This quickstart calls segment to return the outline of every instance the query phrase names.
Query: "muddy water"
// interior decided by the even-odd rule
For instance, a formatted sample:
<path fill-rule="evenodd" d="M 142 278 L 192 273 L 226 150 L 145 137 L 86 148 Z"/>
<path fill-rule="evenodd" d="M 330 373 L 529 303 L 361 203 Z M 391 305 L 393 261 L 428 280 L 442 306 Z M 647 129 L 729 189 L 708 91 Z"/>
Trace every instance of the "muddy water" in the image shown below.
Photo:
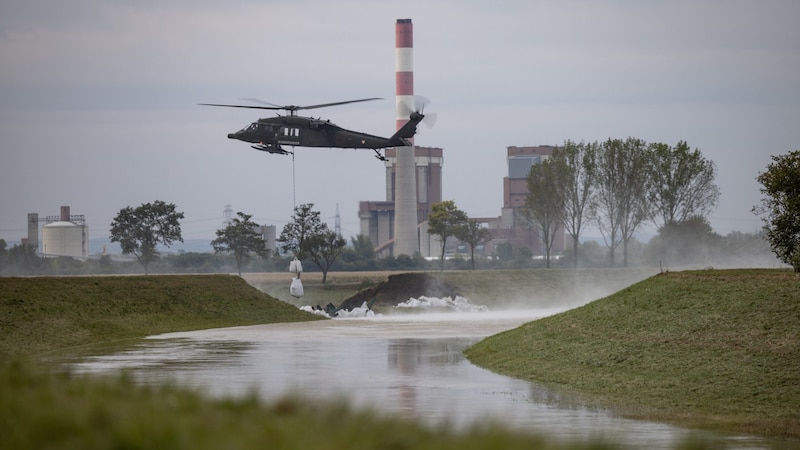
<path fill-rule="evenodd" d="M 155 336 L 132 348 L 108 355 L 92 356 L 71 365 L 74 371 L 96 373 L 111 373 L 125 369 L 137 380 L 147 383 L 168 381 L 201 389 L 212 395 L 244 395 L 255 391 L 267 401 L 295 393 L 314 399 L 344 399 L 354 406 L 371 408 L 434 425 L 445 424 L 461 428 L 476 423 L 494 422 L 560 439 L 608 439 L 633 448 L 673 448 L 693 432 L 663 424 L 622 419 L 604 411 L 592 410 L 560 402 L 557 394 L 539 385 L 498 375 L 472 365 L 461 355 L 464 348 L 486 336 L 508 329 L 556 311 L 516 311 L 506 312 L 415 314 L 217 329 Z M 770 448 L 758 438 L 711 436 L 716 441 L 739 448 Z"/>

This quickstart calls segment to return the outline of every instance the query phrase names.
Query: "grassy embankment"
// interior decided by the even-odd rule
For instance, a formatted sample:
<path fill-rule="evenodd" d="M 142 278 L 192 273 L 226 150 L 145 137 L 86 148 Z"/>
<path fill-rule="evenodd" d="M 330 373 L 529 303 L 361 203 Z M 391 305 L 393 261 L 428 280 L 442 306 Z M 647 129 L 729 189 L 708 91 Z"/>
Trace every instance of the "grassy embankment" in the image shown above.
<path fill-rule="evenodd" d="M 286 304 L 255 290 L 239 277 L 224 275 L 192 276 L 173 276 L 0 278 L 0 355 L 24 356 L 89 344 L 139 338 L 160 333 L 254 324 L 314 320 L 318 317 Z"/>
<path fill-rule="evenodd" d="M 610 296 L 564 313 L 539 320 L 489 338 L 468 349 L 466 353 L 471 361 L 494 371 L 559 387 L 579 402 L 611 408 L 627 416 L 705 428 L 715 428 L 771 436 L 800 437 L 800 278 L 788 270 L 709 270 L 661 274 L 638 283 Z"/>
<path fill-rule="evenodd" d="M 465 450 L 483 448 L 526 449 L 587 449 L 616 448 L 612 445 L 552 443 L 537 437 L 485 427 L 462 433 L 433 429 L 371 412 L 356 412 L 340 404 L 322 405 L 290 398 L 267 406 L 258 401 L 255 395 L 242 399 L 209 399 L 196 392 L 171 386 L 139 386 L 127 377 L 93 378 L 46 370 L 34 361 L 47 352 L 93 343 L 124 340 L 163 332 L 248 324 L 306 320 L 318 318 L 261 293 L 238 278 L 227 276 L 139 276 L 129 277 L 31 278 L 0 278 L 0 447 L 20 450 L 46 448 L 73 449 L 138 448 L 194 449 L 301 449 L 314 448 L 343 449 L 376 448 Z"/>

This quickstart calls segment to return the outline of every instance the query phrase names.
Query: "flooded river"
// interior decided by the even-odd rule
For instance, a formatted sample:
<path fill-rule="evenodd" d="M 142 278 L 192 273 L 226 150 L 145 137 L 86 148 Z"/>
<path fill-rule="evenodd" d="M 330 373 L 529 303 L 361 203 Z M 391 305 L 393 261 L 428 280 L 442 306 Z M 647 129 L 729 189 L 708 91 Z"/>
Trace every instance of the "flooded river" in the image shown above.
<path fill-rule="evenodd" d="M 693 432 L 664 424 L 623 419 L 601 410 L 592 410 L 560 402 L 557 394 L 539 385 L 495 374 L 472 364 L 461 355 L 464 349 L 482 338 L 556 312 L 552 310 L 523 311 L 456 313 L 421 313 L 217 329 L 154 336 L 131 348 L 109 354 L 87 357 L 70 365 L 72 370 L 87 373 L 115 373 L 125 369 L 137 381 L 145 383 L 171 382 L 200 389 L 212 395 L 235 396 L 256 392 L 267 402 L 293 393 L 313 399 L 344 399 L 356 407 L 372 408 L 433 425 L 448 425 L 461 428 L 477 423 L 493 422 L 565 440 L 604 438 L 634 448 L 673 448 Z M 731 448 L 771 448 L 759 438 L 712 436 L 714 440 Z"/>

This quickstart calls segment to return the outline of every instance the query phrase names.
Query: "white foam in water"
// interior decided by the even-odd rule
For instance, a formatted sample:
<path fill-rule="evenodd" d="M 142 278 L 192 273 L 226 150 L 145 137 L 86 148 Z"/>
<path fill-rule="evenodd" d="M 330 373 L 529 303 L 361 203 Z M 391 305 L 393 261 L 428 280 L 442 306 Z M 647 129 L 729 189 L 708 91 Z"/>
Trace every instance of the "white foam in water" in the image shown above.
<path fill-rule="evenodd" d="M 454 311 L 457 312 L 485 312 L 489 310 L 487 306 L 483 305 L 472 305 L 465 297 L 457 296 L 454 300 L 450 297 L 439 298 L 422 296 L 417 299 L 411 298 L 407 301 L 397 305 L 397 308 L 407 308 Z"/>
<path fill-rule="evenodd" d="M 349 311 L 343 309 L 336 312 L 334 317 L 341 318 L 352 318 L 375 317 L 381 315 L 376 315 L 373 311 L 369 309 L 367 302 L 364 302 L 359 308 L 355 308 Z"/>
<path fill-rule="evenodd" d="M 473 305 L 464 297 L 458 296 L 454 299 L 448 297 L 440 298 L 422 296 L 418 298 L 411 298 L 407 301 L 398 304 L 395 308 L 411 310 L 428 310 L 438 312 L 485 312 L 489 311 L 488 307 L 484 305 Z M 299 307 L 301 310 L 329 318 L 362 318 L 381 317 L 383 314 L 375 314 L 368 306 L 366 301 L 359 308 L 355 308 L 349 311 L 343 309 L 338 311 L 332 316 L 323 310 L 317 309 L 307 305 Z"/>
<path fill-rule="evenodd" d="M 360 306 L 362 307 L 355 308 L 349 311 L 343 309 L 335 312 L 333 316 L 322 310 L 316 309 L 307 305 L 299 307 L 301 310 L 329 318 L 363 318 L 380 317 L 382 314 L 376 314 L 371 310 L 370 310 L 366 301 Z"/>

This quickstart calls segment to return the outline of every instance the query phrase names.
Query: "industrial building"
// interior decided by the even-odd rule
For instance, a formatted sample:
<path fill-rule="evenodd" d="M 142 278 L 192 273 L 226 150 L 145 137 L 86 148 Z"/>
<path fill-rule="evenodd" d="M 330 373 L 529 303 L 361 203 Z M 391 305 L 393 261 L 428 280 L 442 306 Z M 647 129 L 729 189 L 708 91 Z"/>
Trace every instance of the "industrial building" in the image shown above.
<path fill-rule="evenodd" d="M 475 252 L 484 256 L 491 256 L 496 253 L 498 246 L 506 243 L 510 244 L 513 249 L 526 248 L 530 249 L 534 257 L 544 255 L 543 243 L 538 231 L 525 222 L 521 210 L 530 195 L 538 195 L 528 191 L 527 178 L 533 166 L 542 162 L 552 154 L 556 147 L 544 145 L 543 146 L 507 147 L 508 174 L 503 179 L 503 205 L 500 216 L 495 218 L 476 218 L 479 222 L 484 224 L 490 230 L 492 239 L 484 245 L 482 252 Z M 557 230 L 552 250 L 557 253 L 563 251 L 565 243 L 563 226 Z"/>
<path fill-rule="evenodd" d="M 38 213 L 28 213 L 28 237 L 21 240 L 23 245 L 29 245 L 39 250 L 43 257 L 59 257 L 88 258 L 89 248 L 88 226 L 83 215 L 70 215 L 70 206 L 61 206 L 59 216 L 47 216 L 40 220 Z M 41 247 L 39 245 L 39 222 L 43 222 Z"/>
<path fill-rule="evenodd" d="M 477 256 L 495 256 L 499 245 L 510 244 L 512 249 L 529 248 L 534 256 L 544 255 L 543 243 L 537 231 L 525 223 L 521 211 L 529 195 L 537 195 L 528 191 L 527 177 L 532 167 L 549 157 L 556 148 L 551 146 L 515 147 L 507 147 L 508 174 L 503 179 L 503 205 L 499 217 L 472 218 L 490 230 L 492 239 L 475 251 Z M 442 201 L 442 181 L 443 149 L 432 147 L 415 147 L 415 181 L 417 201 L 419 252 L 423 257 L 438 257 L 441 252 L 440 241 L 427 233 L 427 220 L 433 204 Z M 386 149 L 386 201 L 361 201 L 359 207 L 360 233 L 369 237 L 374 246 L 378 257 L 393 256 L 396 171 L 396 161 L 394 149 Z M 469 250 L 456 239 L 448 239 L 446 254 L 465 253 Z M 565 243 L 563 227 L 557 233 L 553 249 L 556 253 L 563 251 Z"/>
<path fill-rule="evenodd" d="M 418 252 L 424 256 L 439 255 L 439 243 L 427 234 L 427 221 L 432 205 L 442 201 L 442 175 L 443 149 L 432 147 L 414 147 L 414 180 L 416 205 Z M 385 149 L 386 185 L 386 199 L 382 201 L 361 201 L 359 205 L 360 233 L 370 238 L 378 257 L 386 257 L 394 254 L 394 235 L 397 170 L 397 155 L 395 149 Z"/>

